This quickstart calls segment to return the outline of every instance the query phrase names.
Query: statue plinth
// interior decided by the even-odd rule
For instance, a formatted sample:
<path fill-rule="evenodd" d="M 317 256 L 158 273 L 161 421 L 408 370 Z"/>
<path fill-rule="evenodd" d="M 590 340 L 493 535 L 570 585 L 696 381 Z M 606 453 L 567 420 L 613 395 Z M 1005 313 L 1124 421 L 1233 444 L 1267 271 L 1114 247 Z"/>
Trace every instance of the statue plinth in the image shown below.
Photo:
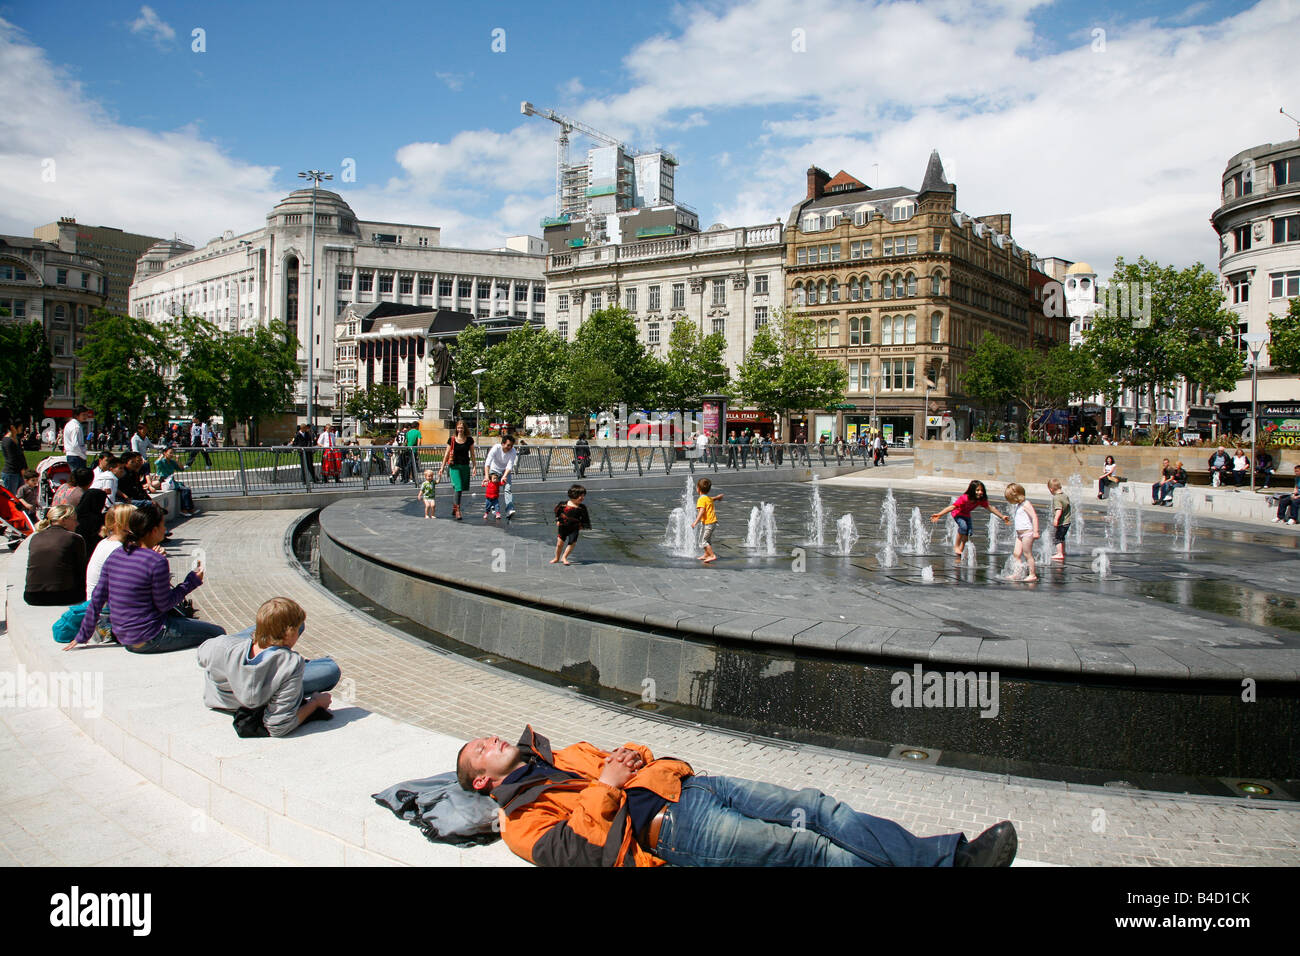
<path fill-rule="evenodd" d="M 439 445 L 447 442 L 454 427 L 453 411 L 454 405 L 454 388 L 449 385 L 430 385 L 426 391 L 426 408 L 420 424 L 421 445 Z"/>

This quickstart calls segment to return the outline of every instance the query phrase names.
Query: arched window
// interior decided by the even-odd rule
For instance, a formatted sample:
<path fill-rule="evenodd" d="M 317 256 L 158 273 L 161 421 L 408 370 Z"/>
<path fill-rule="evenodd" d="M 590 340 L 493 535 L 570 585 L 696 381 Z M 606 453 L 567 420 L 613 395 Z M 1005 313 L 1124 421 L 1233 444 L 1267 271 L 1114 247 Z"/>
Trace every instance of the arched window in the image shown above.
<path fill-rule="evenodd" d="M 931 277 L 931 296 L 940 296 L 942 293 L 942 277 L 940 273 L 936 272 Z"/>
<path fill-rule="evenodd" d="M 861 280 L 862 300 L 870 300 L 872 297 L 872 283 L 869 276 L 863 276 Z"/>
<path fill-rule="evenodd" d="M 930 342 L 937 344 L 942 342 L 942 313 L 936 312 L 931 315 L 931 325 Z"/>
<path fill-rule="evenodd" d="M 905 344 L 916 344 L 916 329 L 917 323 L 915 315 L 905 317 Z"/>
<path fill-rule="evenodd" d="M 793 290 L 794 304 L 801 306 L 806 304 L 806 294 L 805 289 L 802 283 L 796 283 Z"/>
<path fill-rule="evenodd" d="M 860 287 L 858 279 L 855 277 L 849 279 L 849 295 L 850 301 L 859 301 L 861 297 Z"/>
<path fill-rule="evenodd" d="M 817 303 L 822 304 L 829 302 L 826 280 L 819 280 L 818 284 Z"/>
<path fill-rule="evenodd" d="M 917 279 L 914 273 L 908 273 L 906 278 L 907 286 L 907 295 L 914 298 L 917 294 Z"/>
<path fill-rule="evenodd" d="M 891 274 L 885 273 L 881 279 L 881 297 L 885 299 L 891 299 L 893 296 L 893 284 Z"/>
<path fill-rule="evenodd" d="M 407 392 L 405 388 L 401 388 L 399 391 L 399 404 L 405 405 L 407 401 Z"/>
<path fill-rule="evenodd" d="M 834 348 L 839 346 L 840 334 L 840 323 L 838 319 L 832 319 L 830 322 L 829 337 L 829 346 Z"/>
<path fill-rule="evenodd" d="M 826 348 L 828 344 L 829 333 L 827 320 L 820 320 L 817 325 L 817 344 L 819 348 Z"/>
<path fill-rule="evenodd" d="M 857 346 L 861 344 L 860 333 L 860 318 L 852 317 L 848 319 L 849 337 L 849 346 Z"/>
<path fill-rule="evenodd" d="M 840 298 L 839 284 L 837 280 L 833 278 L 829 281 L 828 289 L 829 288 L 830 297 L 829 301 L 833 303 L 839 302 Z"/>

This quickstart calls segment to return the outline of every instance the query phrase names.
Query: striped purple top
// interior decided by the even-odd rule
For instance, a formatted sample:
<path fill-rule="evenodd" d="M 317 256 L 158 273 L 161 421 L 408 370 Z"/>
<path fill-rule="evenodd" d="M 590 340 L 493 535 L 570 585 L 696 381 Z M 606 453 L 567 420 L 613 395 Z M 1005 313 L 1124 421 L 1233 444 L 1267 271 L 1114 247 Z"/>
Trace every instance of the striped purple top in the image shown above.
<path fill-rule="evenodd" d="M 93 591 L 88 609 L 75 639 L 76 643 L 84 643 L 89 639 L 104 605 L 111 604 L 112 632 L 121 644 L 136 646 L 147 642 L 161 635 L 167 614 L 202 583 L 194 572 L 190 572 L 181 584 L 171 587 L 167 558 L 149 548 L 135 547 L 128 552 L 125 548 L 113 552 L 104 564 L 100 578 Z"/>

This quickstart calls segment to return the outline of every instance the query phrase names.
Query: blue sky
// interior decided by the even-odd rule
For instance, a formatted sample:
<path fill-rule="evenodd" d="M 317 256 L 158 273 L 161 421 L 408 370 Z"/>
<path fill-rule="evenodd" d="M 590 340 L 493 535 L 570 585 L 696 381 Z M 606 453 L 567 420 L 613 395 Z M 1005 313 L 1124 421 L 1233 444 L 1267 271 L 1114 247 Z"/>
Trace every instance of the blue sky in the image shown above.
<path fill-rule="evenodd" d="M 556 108 L 640 146 L 665 145 L 679 155 L 678 197 L 698 208 L 705 224 L 771 222 L 802 197 L 806 165 L 848 170 L 868 183 L 918 185 L 930 147 L 939 149 L 967 213 L 1012 212 L 1015 238 L 1037 254 L 1089 260 L 1102 269 L 1118 255 L 1214 265 L 1215 240 L 1207 225 L 1226 160 L 1244 148 L 1297 135 L 1277 107 L 1300 113 L 1290 38 L 1300 33 L 1300 5 L 1285 0 L 1239 3 L 858 2 L 854 0 L 754 0 L 697 4 L 220 3 L 46 3 L 0 4 L 0 94 L 13 111 L 0 120 L 0 232 L 22 234 L 61 215 L 200 242 L 225 229 L 253 229 L 307 167 L 339 173 L 345 157 L 355 160 L 356 183 L 335 183 L 361 217 L 442 225 L 445 245 L 493 246 L 507 235 L 538 232 L 537 219 L 553 208 L 554 126 L 519 114 L 520 99 Z M 204 30 L 202 53 L 192 49 L 195 28 Z M 58 175 L 40 177 L 51 159 Z"/>

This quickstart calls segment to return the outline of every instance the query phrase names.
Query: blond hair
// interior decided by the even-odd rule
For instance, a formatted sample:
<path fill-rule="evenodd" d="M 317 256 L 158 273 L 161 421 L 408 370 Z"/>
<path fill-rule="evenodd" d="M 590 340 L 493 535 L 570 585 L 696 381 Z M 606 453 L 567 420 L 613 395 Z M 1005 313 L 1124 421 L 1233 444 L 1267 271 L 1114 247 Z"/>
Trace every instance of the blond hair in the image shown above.
<path fill-rule="evenodd" d="M 264 648 L 285 643 L 285 634 L 291 628 L 296 629 L 305 622 L 306 616 L 305 610 L 296 602 L 291 599 L 283 597 L 276 597 L 265 601 L 257 611 L 254 639 L 257 646 Z"/>
<path fill-rule="evenodd" d="M 126 533 L 128 522 L 131 515 L 136 510 L 132 504 L 122 503 L 113 506 L 105 513 L 103 526 L 100 531 L 100 537 L 108 537 L 119 532 Z"/>
<path fill-rule="evenodd" d="M 1024 487 L 1017 483 L 1011 483 L 1006 486 L 1005 494 L 1006 500 L 1014 504 L 1018 504 L 1022 502 L 1026 499 L 1026 493 Z"/>
<path fill-rule="evenodd" d="M 1059 478 L 1053 477 L 1048 480 L 1047 486 L 1050 491 L 1056 492 L 1060 490 L 1062 486 L 1062 484 Z"/>
<path fill-rule="evenodd" d="M 36 524 L 36 531 L 39 532 L 60 523 L 69 516 L 75 516 L 76 512 L 74 507 L 67 505 L 57 505 L 48 509 L 44 518 Z"/>

